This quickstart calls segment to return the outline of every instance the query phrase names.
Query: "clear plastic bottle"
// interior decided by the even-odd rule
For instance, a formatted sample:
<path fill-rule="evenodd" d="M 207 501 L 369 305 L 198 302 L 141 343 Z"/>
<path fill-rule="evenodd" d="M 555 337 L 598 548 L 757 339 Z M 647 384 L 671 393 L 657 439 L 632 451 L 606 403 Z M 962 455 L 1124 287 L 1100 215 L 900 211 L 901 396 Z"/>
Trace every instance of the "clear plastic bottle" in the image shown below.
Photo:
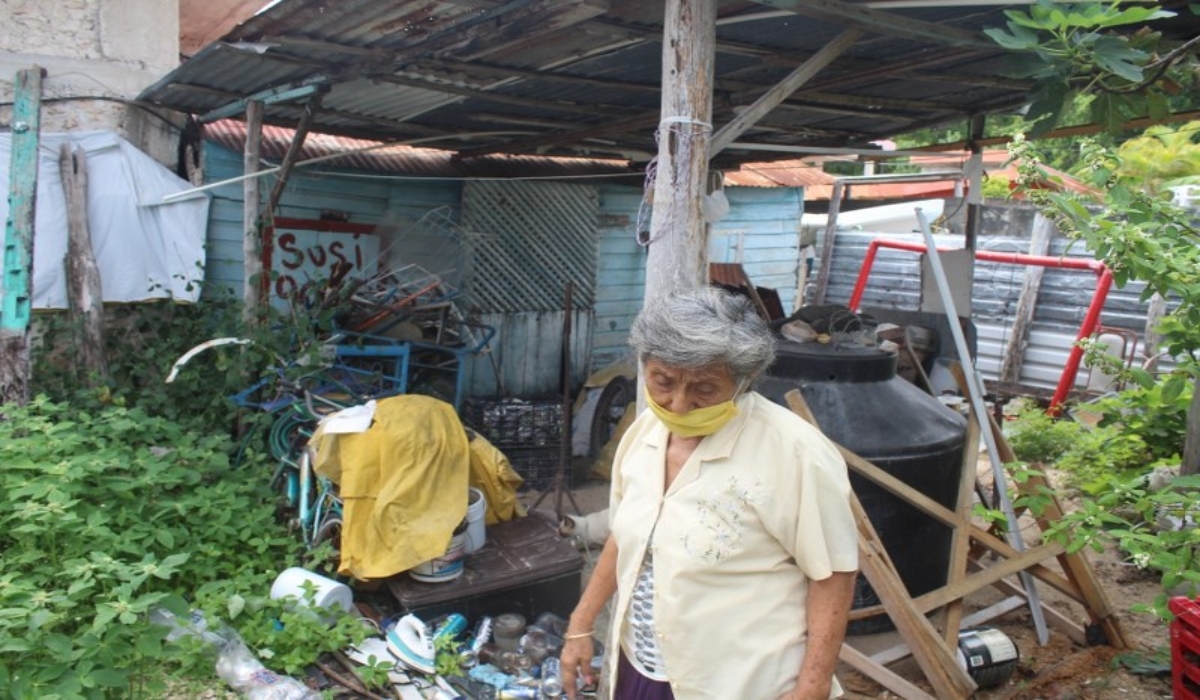
<path fill-rule="evenodd" d="M 547 657 L 542 663 L 541 671 L 542 675 L 542 683 L 541 688 L 543 696 L 547 698 L 558 698 L 562 696 L 564 691 L 563 683 L 561 673 L 561 663 L 559 659 L 555 657 Z"/>

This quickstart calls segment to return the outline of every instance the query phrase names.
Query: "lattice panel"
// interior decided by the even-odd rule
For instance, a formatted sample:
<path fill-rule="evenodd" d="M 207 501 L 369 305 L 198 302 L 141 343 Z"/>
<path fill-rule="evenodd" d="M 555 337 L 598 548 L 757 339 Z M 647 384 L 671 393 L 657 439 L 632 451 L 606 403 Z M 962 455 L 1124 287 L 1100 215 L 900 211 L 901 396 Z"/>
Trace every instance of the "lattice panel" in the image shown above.
<path fill-rule="evenodd" d="M 469 255 L 466 287 L 473 306 L 481 312 L 547 311 L 563 309 L 566 284 L 574 284 L 573 298 L 575 308 L 591 308 L 594 298 L 598 252 L 597 231 L 599 200 L 598 189 L 593 186 L 571 184 L 491 181 L 469 182 L 463 190 L 463 228 L 473 233 Z"/>

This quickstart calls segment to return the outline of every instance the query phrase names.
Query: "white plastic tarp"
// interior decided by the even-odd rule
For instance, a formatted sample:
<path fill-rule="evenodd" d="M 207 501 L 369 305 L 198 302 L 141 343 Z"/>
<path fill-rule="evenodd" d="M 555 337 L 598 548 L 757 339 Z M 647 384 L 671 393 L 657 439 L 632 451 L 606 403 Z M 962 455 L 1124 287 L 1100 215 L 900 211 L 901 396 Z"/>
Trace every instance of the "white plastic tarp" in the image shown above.
<path fill-rule="evenodd" d="M 65 258 L 67 250 L 67 212 L 58 161 L 61 143 L 68 142 L 81 146 L 87 156 L 88 220 L 93 250 L 100 273 L 104 302 L 130 302 L 164 298 L 193 302 L 198 299 L 205 261 L 204 243 L 210 199 L 202 195 L 169 204 L 161 204 L 163 196 L 193 187 L 112 131 L 41 135 L 34 247 L 33 284 L 33 309 L 67 309 Z M 5 195 L 0 197 L 0 220 L 8 221 L 8 190 L 12 138 L 7 132 L 0 135 L 0 179 Z"/>

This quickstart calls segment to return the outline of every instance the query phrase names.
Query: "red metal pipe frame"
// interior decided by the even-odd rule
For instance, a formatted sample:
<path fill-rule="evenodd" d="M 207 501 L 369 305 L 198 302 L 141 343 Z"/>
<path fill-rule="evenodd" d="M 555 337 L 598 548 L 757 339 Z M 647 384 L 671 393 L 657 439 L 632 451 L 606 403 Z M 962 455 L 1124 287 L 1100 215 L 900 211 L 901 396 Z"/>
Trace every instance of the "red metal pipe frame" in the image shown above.
<path fill-rule="evenodd" d="M 1101 312 L 1113 281 L 1111 270 L 1102 262 L 1095 259 L 1065 258 L 985 251 L 977 251 L 974 256 L 977 260 L 1018 265 L 1033 265 L 1050 268 L 1089 270 L 1097 275 L 1097 285 L 1076 339 L 1071 350 L 1047 412 L 1051 415 L 1059 415 L 1073 385 L 1084 353 L 1079 343 L 1093 334 L 1098 326 Z M 875 239 L 870 244 L 864 259 L 848 307 L 857 312 L 879 248 L 883 247 L 925 254 L 928 248 L 921 243 L 881 239 Z M 952 249 L 938 247 L 938 251 L 948 251 Z"/>

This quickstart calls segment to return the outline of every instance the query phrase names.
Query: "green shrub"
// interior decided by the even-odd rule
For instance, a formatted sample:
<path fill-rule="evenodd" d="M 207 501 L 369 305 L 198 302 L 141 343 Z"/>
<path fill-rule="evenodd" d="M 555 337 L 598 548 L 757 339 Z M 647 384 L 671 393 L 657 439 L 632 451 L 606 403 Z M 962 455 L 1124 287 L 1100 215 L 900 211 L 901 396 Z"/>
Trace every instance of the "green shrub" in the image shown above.
<path fill-rule="evenodd" d="M 4 406 L 6 420 L 0 421 L 0 632 L 0 698 L 146 698 L 173 657 L 162 647 L 163 629 L 150 627 L 145 614 L 155 606 L 168 606 L 183 614 L 194 589 L 222 590 L 223 616 L 238 625 L 247 620 L 230 600 L 262 597 L 277 571 L 299 560 L 299 543 L 275 519 L 273 498 L 266 488 L 270 470 L 259 456 L 251 454 L 244 469 L 232 469 L 229 456 L 235 447 L 228 438 L 190 431 L 175 421 L 112 405 L 88 412 L 39 397 L 23 408 Z M 324 641 L 309 639 L 301 652 L 313 659 Z M 329 635 L 335 644 L 345 636 Z"/>
<path fill-rule="evenodd" d="M 1056 463 L 1057 467 L 1069 475 L 1072 485 L 1082 488 L 1086 492 L 1094 494 L 1103 491 L 1111 478 L 1120 481 L 1135 478 L 1148 472 L 1152 461 L 1149 448 L 1139 435 L 1112 426 L 1080 431 L 1071 448 L 1061 455 Z"/>
<path fill-rule="evenodd" d="M 1121 391 L 1115 396 L 1103 398 L 1095 403 L 1095 408 L 1102 413 L 1101 426 L 1120 426 L 1124 431 L 1140 436 L 1154 460 L 1176 458 L 1182 453 L 1186 434 L 1187 412 L 1193 391 L 1191 383 L 1169 382 L 1165 379 L 1146 387 L 1137 387 Z M 1171 391 L 1168 386 L 1183 388 L 1177 392 Z"/>
<path fill-rule="evenodd" d="M 1025 462 L 1038 463 L 1050 463 L 1055 461 L 1073 445 L 1082 430 L 1081 426 L 1073 422 L 1051 417 L 1035 405 L 1019 410 L 1015 420 L 1007 423 L 1005 429 L 1006 438 L 1018 459 Z"/>

